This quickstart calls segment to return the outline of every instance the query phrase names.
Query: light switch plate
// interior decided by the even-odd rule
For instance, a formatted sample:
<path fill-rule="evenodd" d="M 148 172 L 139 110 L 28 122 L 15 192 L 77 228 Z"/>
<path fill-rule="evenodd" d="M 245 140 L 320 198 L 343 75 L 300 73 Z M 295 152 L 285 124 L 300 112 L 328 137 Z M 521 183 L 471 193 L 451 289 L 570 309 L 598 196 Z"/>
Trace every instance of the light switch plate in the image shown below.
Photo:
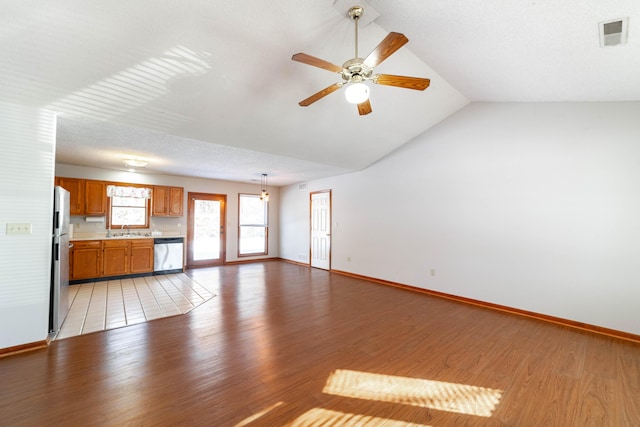
<path fill-rule="evenodd" d="M 28 235 L 32 234 L 32 224 L 28 223 L 8 223 L 6 226 L 6 235 Z"/>

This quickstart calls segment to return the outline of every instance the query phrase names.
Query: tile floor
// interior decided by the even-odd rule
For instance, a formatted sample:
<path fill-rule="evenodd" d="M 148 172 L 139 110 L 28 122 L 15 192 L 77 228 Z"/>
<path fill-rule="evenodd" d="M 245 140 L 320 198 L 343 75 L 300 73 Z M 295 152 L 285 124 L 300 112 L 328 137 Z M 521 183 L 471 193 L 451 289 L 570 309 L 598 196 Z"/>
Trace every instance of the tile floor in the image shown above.
<path fill-rule="evenodd" d="M 159 318 L 186 313 L 215 296 L 212 290 L 202 285 L 183 273 L 172 274 L 96 282 L 69 286 L 70 309 L 55 340 L 140 323 Z"/>

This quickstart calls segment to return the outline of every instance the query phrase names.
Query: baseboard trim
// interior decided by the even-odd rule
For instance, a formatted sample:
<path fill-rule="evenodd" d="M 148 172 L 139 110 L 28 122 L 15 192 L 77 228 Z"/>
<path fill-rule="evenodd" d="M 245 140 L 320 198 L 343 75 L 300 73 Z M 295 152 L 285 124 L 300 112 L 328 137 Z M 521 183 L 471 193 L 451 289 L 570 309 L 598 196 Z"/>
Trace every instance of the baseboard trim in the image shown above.
<path fill-rule="evenodd" d="M 46 348 L 49 346 L 46 340 L 40 341 L 0 349 L 0 358 L 1 358 L 17 354 L 35 350 Z"/>
<path fill-rule="evenodd" d="M 308 267 L 310 268 L 310 264 L 292 260 L 281 258 L 280 258 L 277 260 L 284 262 L 292 264 L 301 266 Z"/>
<path fill-rule="evenodd" d="M 557 324 L 589 332 L 634 342 L 640 344 L 640 335 L 630 333 L 566 319 L 501 305 L 459 296 L 399 283 L 357 274 L 339 270 L 330 270 L 334 273 L 350 277 L 369 281 L 398 288 L 442 298 L 499 311 Z"/>
<path fill-rule="evenodd" d="M 225 261 L 224 265 L 226 266 L 231 265 L 237 265 L 254 263 L 270 261 L 278 261 L 282 259 L 276 257 L 272 257 L 270 258 L 261 258 L 255 259 L 241 260 L 229 261 Z"/>

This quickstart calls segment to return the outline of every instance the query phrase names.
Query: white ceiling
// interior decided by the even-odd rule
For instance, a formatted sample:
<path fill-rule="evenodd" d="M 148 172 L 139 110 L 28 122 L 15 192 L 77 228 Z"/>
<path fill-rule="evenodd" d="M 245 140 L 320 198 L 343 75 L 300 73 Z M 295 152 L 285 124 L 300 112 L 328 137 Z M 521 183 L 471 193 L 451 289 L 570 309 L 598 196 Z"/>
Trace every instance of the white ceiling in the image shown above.
<path fill-rule="evenodd" d="M 371 89 L 372 114 L 360 116 L 338 91 L 303 109 L 297 102 L 342 79 L 337 74 L 290 60 L 293 54 L 301 51 L 339 65 L 354 56 L 354 25 L 345 13 L 352 3 L 345 0 L 292 1 L 154 0 L 0 0 L 0 99 L 59 111 L 57 162 L 122 170 L 124 157 L 142 157 L 150 162 L 145 172 L 193 176 L 249 182 L 268 172 L 270 185 L 283 185 L 363 169 L 473 101 L 530 102 L 640 100 L 640 2 L 636 0 L 549 0 L 466 2 L 459 0 L 413 1 L 409 0 L 357 2 L 377 18 L 371 23 L 359 25 L 359 54 L 365 57 L 391 30 L 405 34 L 411 41 L 376 68 L 376 72 L 431 78 L 431 85 L 425 92 L 375 85 Z M 603 48 L 599 46 L 599 22 L 629 17 L 627 45 Z"/>

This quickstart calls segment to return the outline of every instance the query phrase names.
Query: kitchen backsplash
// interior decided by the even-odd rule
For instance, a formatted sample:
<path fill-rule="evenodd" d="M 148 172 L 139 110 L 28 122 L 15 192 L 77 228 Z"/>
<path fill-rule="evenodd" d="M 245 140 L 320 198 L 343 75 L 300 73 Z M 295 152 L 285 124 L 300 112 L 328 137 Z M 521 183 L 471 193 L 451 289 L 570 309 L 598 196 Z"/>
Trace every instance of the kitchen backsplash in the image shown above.
<path fill-rule="evenodd" d="M 106 221 L 104 217 L 89 217 L 91 221 L 87 221 L 85 216 L 71 216 L 70 223 L 73 227 L 72 238 L 79 238 L 104 237 L 107 233 Z M 162 236 L 186 236 L 186 225 L 183 221 L 183 218 L 151 218 L 151 226 L 147 229 L 133 229 L 130 231 L 144 235 L 148 233 L 151 235 L 153 231 L 160 232 Z M 119 227 L 111 229 L 112 233 L 121 232 Z"/>

